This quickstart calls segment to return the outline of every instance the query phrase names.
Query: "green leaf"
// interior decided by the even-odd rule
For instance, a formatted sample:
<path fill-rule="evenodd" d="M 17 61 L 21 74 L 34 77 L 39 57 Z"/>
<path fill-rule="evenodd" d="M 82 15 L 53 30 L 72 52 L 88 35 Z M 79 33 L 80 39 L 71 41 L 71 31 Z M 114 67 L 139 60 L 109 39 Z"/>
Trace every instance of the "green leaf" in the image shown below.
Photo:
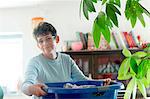
<path fill-rule="evenodd" d="M 83 3 L 83 13 L 87 20 L 89 20 L 88 14 L 88 10 L 86 5 L 84 0 Z"/>
<path fill-rule="evenodd" d="M 110 42 L 110 33 L 111 35 L 109 28 L 107 27 L 106 26 L 104 30 L 102 30 L 102 33 L 105 39 L 109 44 Z"/>
<path fill-rule="evenodd" d="M 140 51 L 138 52 L 134 52 L 136 53 L 132 54 L 133 58 L 134 56 L 140 58 L 144 57 L 148 54 L 147 53 Z"/>
<path fill-rule="evenodd" d="M 147 61 L 148 60 L 143 60 L 138 67 L 138 72 L 137 76 L 138 78 L 142 78 L 146 76 L 148 68 Z"/>
<path fill-rule="evenodd" d="M 150 68 L 150 59 L 146 59 L 147 61 L 147 66 L 149 70 Z"/>
<path fill-rule="evenodd" d="M 136 0 L 135 3 L 135 9 L 136 7 L 135 11 L 137 16 L 142 15 L 143 11 L 143 7 L 142 9 L 140 5 Z"/>
<path fill-rule="evenodd" d="M 136 58 L 135 57 L 136 64 L 139 65 L 141 63 L 142 59 Z"/>
<path fill-rule="evenodd" d="M 126 3 L 126 8 L 124 9 L 129 9 L 131 6 L 131 0 L 127 0 Z"/>
<path fill-rule="evenodd" d="M 110 18 L 107 17 L 106 20 L 106 24 L 111 30 L 113 26 L 111 21 Z"/>
<path fill-rule="evenodd" d="M 84 0 L 83 2 L 83 13 L 87 20 L 89 20 L 88 11 L 87 5 L 86 4 Z"/>
<path fill-rule="evenodd" d="M 95 3 L 97 3 L 97 0 L 91 0 Z"/>
<path fill-rule="evenodd" d="M 133 11 L 132 13 L 132 17 L 131 15 L 130 20 L 132 27 L 133 29 L 136 23 L 137 19 L 137 17 L 136 15 Z"/>
<path fill-rule="evenodd" d="M 125 78 L 131 77 L 128 75 L 127 74 L 129 70 L 130 64 L 130 58 L 125 58 L 127 59 L 124 59 L 120 66 L 118 73 L 118 79 L 120 79 L 121 80 L 123 76 L 123 80 Z M 127 76 L 129 77 L 126 77 Z"/>
<path fill-rule="evenodd" d="M 148 79 L 145 78 L 147 77 L 143 77 L 141 80 L 141 81 L 147 89 L 148 87 L 149 89 L 149 84 Z"/>
<path fill-rule="evenodd" d="M 130 11 L 131 7 L 130 9 L 131 5 L 131 0 L 127 0 L 126 2 L 125 15 L 128 21 L 130 17 L 132 12 Z"/>
<path fill-rule="evenodd" d="M 131 58 L 130 63 L 130 65 L 133 71 L 137 74 L 138 70 L 138 67 L 136 62 L 134 58 Z"/>
<path fill-rule="evenodd" d="M 131 67 L 129 71 L 132 76 L 136 76 L 137 75 L 133 70 Z"/>
<path fill-rule="evenodd" d="M 120 15 L 121 15 L 120 11 L 117 9 L 119 8 L 117 8 L 112 4 L 108 4 L 112 10 Z"/>
<path fill-rule="evenodd" d="M 101 11 L 98 16 L 98 23 L 97 23 L 100 29 L 100 30 L 102 33 L 105 39 L 109 44 L 110 40 L 110 32 L 109 27 L 107 23 L 107 19 L 105 13 Z"/>
<path fill-rule="evenodd" d="M 114 10 L 112 10 L 112 8 L 108 5 L 110 4 L 106 4 L 106 12 L 107 16 L 111 19 L 114 24 L 114 25 L 118 27 L 118 22 L 117 17 Z"/>
<path fill-rule="evenodd" d="M 131 78 L 133 76 L 129 73 L 125 74 L 127 75 L 119 74 L 117 78 L 119 80 L 127 80 Z"/>
<path fill-rule="evenodd" d="M 138 88 L 144 97 L 146 99 L 147 99 L 146 93 L 146 89 L 144 85 L 141 81 L 142 80 L 137 80 Z"/>
<path fill-rule="evenodd" d="M 99 27 L 97 23 L 97 19 L 94 21 L 92 33 L 93 35 L 94 43 L 97 49 L 98 48 L 99 48 L 100 39 L 101 35 L 101 32 Z"/>
<path fill-rule="evenodd" d="M 92 12 L 96 12 L 95 8 L 92 1 L 90 0 L 84 0 L 87 7 L 88 11 Z"/>
<path fill-rule="evenodd" d="M 144 27 L 145 27 L 145 23 L 144 18 L 142 14 L 138 15 L 138 18 Z"/>
<path fill-rule="evenodd" d="M 114 0 L 109 0 L 110 3 L 114 3 Z"/>
<path fill-rule="evenodd" d="M 121 6 L 120 1 L 121 0 L 115 0 L 117 5 L 120 7 Z"/>
<path fill-rule="evenodd" d="M 131 94 L 133 90 L 136 85 L 136 80 L 134 76 L 130 81 L 127 86 L 125 96 L 124 94 L 124 99 L 130 99 L 131 95 Z"/>
<path fill-rule="evenodd" d="M 102 5 L 106 3 L 107 0 L 102 0 Z"/>
<path fill-rule="evenodd" d="M 144 8 L 141 4 L 139 4 L 143 10 L 145 14 L 149 17 L 150 17 L 150 12 Z"/>
<path fill-rule="evenodd" d="M 105 13 L 101 11 L 100 13 L 99 11 L 99 14 L 96 19 L 96 22 L 98 23 L 96 23 L 99 27 L 99 33 L 100 31 L 103 35 L 105 39 L 109 44 L 110 40 L 110 33 L 109 26 L 105 23 L 107 23 L 107 21 Z M 95 42 L 97 47 L 98 47 L 98 43 L 99 44 L 96 40 Z M 96 36 L 95 35 L 95 37 L 96 37 Z"/>
<path fill-rule="evenodd" d="M 122 52 L 125 57 L 131 57 L 131 53 L 128 49 L 124 48 Z"/>
<path fill-rule="evenodd" d="M 127 19 L 128 20 L 129 20 L 131 15 L 128 9 L 125 9 L 125 15 Z"/>
<path fill-rule="evenodd" d="M 144 59 L 150 59 L 150 53 L 148 54 L 147 55 Z"/>
<path fill-rule="evenodd" d="M 97 23 L 101 29 L 105 29 L 105 20 L 106 16 L 105 18 L 105 13 L 101 11 L 102 12 L 99 12 L 97 19 Z"/>
<path fill-rule="evenodd" d="M 109 0 L 109 3 L 111 4 L 118 5 L 116 6 L 120 7 L 120 0 Z"/>
<path fill-rule="evenodd" d="M 135 77 L 135 82 L 132 93 L 132 99 L 136 99 L 137 86 L 137 81 Z"/>
<path fill-rule="evenodd" d="M 146 77 L 149 84 L 150 84 L 150 69 L 148 69 Z"/>
<path fill-rule="evenodd" d="M 149 45 L 150 47 L 149 43 L 146 48 L 143 50 L 146 52 L 150 55 L 150 49 Z"/>

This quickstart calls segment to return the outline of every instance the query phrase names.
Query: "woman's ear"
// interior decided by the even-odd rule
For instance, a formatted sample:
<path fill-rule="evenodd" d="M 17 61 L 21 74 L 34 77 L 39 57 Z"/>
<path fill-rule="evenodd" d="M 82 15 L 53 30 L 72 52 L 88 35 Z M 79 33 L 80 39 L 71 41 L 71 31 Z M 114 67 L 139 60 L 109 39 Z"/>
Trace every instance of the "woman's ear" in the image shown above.
<path fill-rule="evenodd" d="M 56 43 L 59 43 L 60 40 L 58 34 L 56 37 Z"/>

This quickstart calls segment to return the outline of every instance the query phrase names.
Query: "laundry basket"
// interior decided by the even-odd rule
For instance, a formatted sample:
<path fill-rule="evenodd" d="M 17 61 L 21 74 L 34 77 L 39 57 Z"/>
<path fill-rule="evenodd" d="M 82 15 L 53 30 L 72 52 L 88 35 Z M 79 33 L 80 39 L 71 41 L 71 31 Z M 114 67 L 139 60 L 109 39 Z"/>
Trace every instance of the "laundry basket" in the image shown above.
<path fill-rule="evenodd" d="M 104 82 L 102 81 L 79 81 L 77 82 L 68 82 L 52 83 L 47 83 L 45 84 L 49 87 L 48 88 L 44 90 L 47 91 L 48 94 L 46 96 L 42 96 L 42 99 L 116 99 L 117 95 L 117 90 L 121 88 L 122 83 L 118 82 L 111 82 L 110 85 L 104 86 L 103 85 Z M 65 83 L 75 84 L 79 86 L 84 85 L 94 85 L 94 87 L 86 88 L 63 88 L 64 84 L 67 84 Z"/>

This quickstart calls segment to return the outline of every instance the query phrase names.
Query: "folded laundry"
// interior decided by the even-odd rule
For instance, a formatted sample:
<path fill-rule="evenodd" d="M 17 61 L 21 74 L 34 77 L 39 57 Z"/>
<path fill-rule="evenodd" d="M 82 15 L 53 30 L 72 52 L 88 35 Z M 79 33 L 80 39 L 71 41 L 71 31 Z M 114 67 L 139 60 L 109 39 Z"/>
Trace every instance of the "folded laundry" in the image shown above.
<path fill-rule="evenodd" d="M 65 83 L 63 87 L 66 88 L 93 88 L 97 85 L 79 85 L 68 83 L 66 83 L 66 85 Z"/>

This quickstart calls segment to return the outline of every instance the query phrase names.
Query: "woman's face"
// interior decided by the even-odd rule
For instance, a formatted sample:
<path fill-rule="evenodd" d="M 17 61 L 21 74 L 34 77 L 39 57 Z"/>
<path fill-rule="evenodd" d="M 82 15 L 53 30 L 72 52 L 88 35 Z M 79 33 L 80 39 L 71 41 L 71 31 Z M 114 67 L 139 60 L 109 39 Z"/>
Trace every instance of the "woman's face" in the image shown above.
<path fill-rule="evenodd" d="M 50 34 L 46 35 L 39 35 L 37 38 L 37 46 L 42 50 L 43 54 L 47 56 L 48 55 L 54 50 L 55 50 L 54 37 Z"/>

